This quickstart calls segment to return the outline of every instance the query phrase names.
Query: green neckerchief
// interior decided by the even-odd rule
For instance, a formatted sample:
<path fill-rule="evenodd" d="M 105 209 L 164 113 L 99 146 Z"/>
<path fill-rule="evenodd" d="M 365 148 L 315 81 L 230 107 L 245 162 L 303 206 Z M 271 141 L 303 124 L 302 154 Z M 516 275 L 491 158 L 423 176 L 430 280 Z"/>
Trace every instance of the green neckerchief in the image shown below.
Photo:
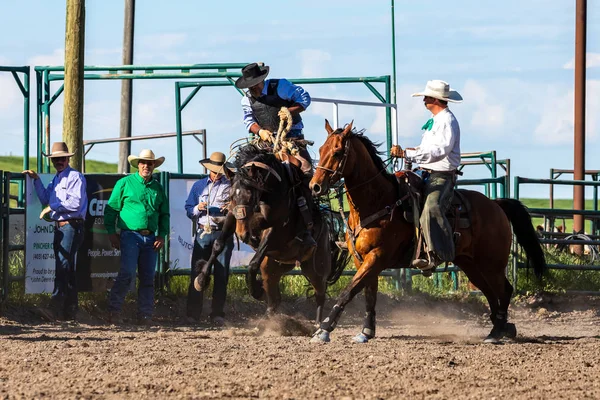
<path fill-rule="evenodd" d="M 431 130 L 434 122 L 433 118 L 430 118 L 422 127 L 421 129 L 423 130 L 427 130 L 427 131 Z"/>

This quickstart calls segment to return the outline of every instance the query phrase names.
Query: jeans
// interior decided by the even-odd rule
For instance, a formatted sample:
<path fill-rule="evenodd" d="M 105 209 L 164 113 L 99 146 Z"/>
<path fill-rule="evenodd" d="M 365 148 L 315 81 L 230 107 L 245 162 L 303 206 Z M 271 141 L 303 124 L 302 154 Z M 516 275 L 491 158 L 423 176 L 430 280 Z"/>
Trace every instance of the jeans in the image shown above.
<path fill-rule="evenodd" d="M 445 215 L 451 205 L 455 180 L 454 172 L 437 172 L 433 171 L 425 185 L 424 192 L 426 198 L 424 208 L 421 215 L 420 222 L 422 227 L 425 240 L 429 251 L 433 251 L 440 261 L 445 262 L 452 262 L 455 256 L 455 247 L 453 239 L 453 229 Z"/>
<path fill-rule="evenodd" d="M 155 240 L 155 234 L 144 236 L 138 232 L 122 230 L 120 236 L 120 247 L 121 251 L 120 264 L 120 270 L 113 286 L 110 292 L 109 305 L 109 311 L 115 313 L 120 312 L 126 295 L 135 278 L 137 269 L 139 279 L 138 294 L 138 317 L 145 318 L 151 317 L 153 313 L 154 303 L 154 279 L 156 263 L 158 254 L 153 247 Z"/>
<path fill-rule="evenodd" d="M 222 233 L 221 231 L 215 231 L 206 234 L 201 239 L 201 231 L 197 234 L 192 255 L 191 277 L 190 284 L 188 288 L 187 305 L 187 316 L 198 319 L 201 315 L 203 304 L 203 292 L 199 292 L 195 290 L 193 283 L 198 274 L 195 268 L 196 262 L 200 260 L 208 260 L 211 254 L 213 243 L 219 238 Z M 224 308 L 226 299 L 229 274 L 230 261 L 234 245 L 232 236 L 225 244 L 225 248 L 215 261 L 212 268 L 212 273 L 214 280 L 213 288 L 211 318 L 220 317 L 224 317 Z"/>
<path fill-rule="evenodd" d="M 83 221 L 79 222 L 71 222 L 59 227 L 55 227 L 53 244 L 55 259 L 55 275 L 54 288 L 51 299 L 51 303 L 53 307 L 60 308 L 66 317 L 74 316 L 78 308 L 78 296 L 76 280 L 76 254 L 84 239 L 83 226 Z"/>

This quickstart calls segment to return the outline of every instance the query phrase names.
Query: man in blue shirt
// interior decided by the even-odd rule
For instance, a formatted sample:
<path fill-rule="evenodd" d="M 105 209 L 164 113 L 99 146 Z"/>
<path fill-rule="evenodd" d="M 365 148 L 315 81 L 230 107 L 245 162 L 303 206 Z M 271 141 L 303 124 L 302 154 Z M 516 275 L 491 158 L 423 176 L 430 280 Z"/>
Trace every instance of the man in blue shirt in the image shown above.
<path fill-rule="evenodd" d="M 191 266 L 191 280 L 188 288 L 187 307 L 187 317 L 191 320 L 198 320 L 201 315 L 203 304 L 203 293 L 196 291 L 194 287 L 194 281 L 197 276 L 195 265 L 200 260 L 208 260 L 212 251 L 213 243 L 222 235 L 222 222 L 226 206 L 229 201 L 231 184 L 227 176 L 232 176 L 230 164 L 226 162 L 226 156 L 220 152 L 214 152 L 208 159 L 204 159 L 199 162 L 209 171 L 209 176 L 194 183 L 185 204 L 186 216 L 196 223 L 195 238 Z M 224 309 L 226 298 L 230 261 L 233 250 L 233 235 L 225 244 L 225 248 L 214 263 L 213 268 L 214 283 L 213 287 L 212 308 L 210 318 L 213 324 L 220 326 L 224 324 Z"/>
<path fill-rule="evenodd" d="M 242 69 L 242 76 L 235 82 L 235 86 L 240 89 L 248 89 L 241 102 L 243 113 L 243 121 L 248 132 L 257 135 L 265 142 L 274 142 L 273 132 L 278 131 L 280 119 L 287 115 L 280 109 L 286 106 L 292 117 L 292 127 L 286 138 L 294 140 L 304 140 L 302 130 L 304 126 L 300 114 L 307 109 L 311 102 L 310 94 L 301 87 L 293 84 L 288 79 L 266 79 L 270 69 L 261 63 L 250 63 Z M 303 242 L 307 249 L 315 247 L 316 243 L 310 232 L 313 223 L 307 204 L 307 199 L 311 198 L 310 190 L 308 190 L 308 183 L 312 177 L 313 171 L 312 159 L 305 146 L 300 145 L 298 154 L 293 156 L 301 162 L 301 169 L 304 175 L 302 187 L 304 193 L 298 199 L 298 204 L 307 229 L 299 239 Z"/>
<path fill-rule="evenodd" d="M 52 145 L 51 154 L 47 156 L 52 162 L 57 172 L 48 187 L 45 189 L 37 173 L 29 169 L 22 172 L 32 178 L 37 196 L 44 207 L 40 215 L 40 219 L 49 217 L 55 223 L 54 234 L 55 276 L 53 293 L 51 298 L 50 307 L 56 317 L 61 315 L 66 320 L 75 320 L 78 309 L 78 295 L 76 281 L 76 254 L 84 239 L 84 221 L 87 213 L 88 201 L 86 191 L 86 180 L 82 174 L 69 166 L 69 158 L 75 153 L 70 153 L 65 142 L 57 142 Z"/>

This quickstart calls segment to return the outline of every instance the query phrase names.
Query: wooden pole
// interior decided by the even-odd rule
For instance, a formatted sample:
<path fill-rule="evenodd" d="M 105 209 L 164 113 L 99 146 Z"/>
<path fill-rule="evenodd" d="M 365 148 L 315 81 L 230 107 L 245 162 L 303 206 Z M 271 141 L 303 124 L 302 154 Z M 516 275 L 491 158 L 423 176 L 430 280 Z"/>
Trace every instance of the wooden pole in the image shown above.
<path fill-rule="evenodd" d="M 125 0 L 124 26 L 123 49 L 123 65 L 133 65 L 134 37 L 135 0 Z M 131 138 L 132 118 L 132 86 L 133 80 L 129 79 L 122 79 L 120 118 L 120 137 Z M 130 172 L 130 166 L 127 159 L 131 152 L 131 141 L 124 141 L 119 143 L 119 154 L 118 173 L 126 173 Z M 133 71 L 123 71 L 131 73 Z"/>
<path fill-rule="evenodd" d="M 70 162 L 72 167 L 81 171 L 83 160 L 83 112 L 84 90 L 84 72 L 85 0 L 67 0 L 65 44 L 65 62 L 64 95 L 63 141 L 67 143 L 70 151 L 75 153 Z"/>
<path fill-rule="evenodd" d="M 574 87 L 575 98 L 574 103 L 575 107 L 574 114 L 574 180 L 585 180 L 585 123 L 586 77 L 586 41 L 587 19 L 587 0 L 576 0 L 576 7 L 575 70 L 575 78 Z M 573 187 L 574 193 L 574 200 L 573 209 L 578 210 L 585 210 L 585 186 L 577 185 Z M 584 233 L 585 229 L 585 221 L 582 215 L 574 215 L 573 220 L 573 229 L 574 233 Z M 574 250 L 576 254 L 582 254 L 583 250 L 583 246 L 574 246 Z"/>

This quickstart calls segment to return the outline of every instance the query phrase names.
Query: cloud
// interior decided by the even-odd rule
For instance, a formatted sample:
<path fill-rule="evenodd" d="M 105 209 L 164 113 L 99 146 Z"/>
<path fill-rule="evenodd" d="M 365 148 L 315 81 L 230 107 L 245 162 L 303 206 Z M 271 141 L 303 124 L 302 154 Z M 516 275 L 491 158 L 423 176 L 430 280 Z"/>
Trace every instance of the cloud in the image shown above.
<path fill-rule="evenodd" d="M 41 66 L 55 66 L 64 65 L 65 53 L 64 48 L 60 48 L 55 50 L 50 54 L 43 54 L 34 56 L 28 60 L 28 65 Z"/>
<path fill-rule="evenodd" d="M 499 133 L 498 128 L 504 125 L 505 121 L 505 107 L 497 103 L 497 99 L 492 100 L 488 94 L 488 90 L 481 84 L 473 80 L 468 80 L 465 84 L 461 92 L 468 103 L 472 108 L 472 117 L 470 122 L 473 127 L 483 132 L 492 135 Z"/>
<path fill-rule="evenodd" d="M 298 52 L 298 57 L 301 63 L 301 76 L 310 78 L 326 76 L 326 70 L 325 66 L 333 59 L 330 53 L 316 49 L 305 49 Z"/>
<path fill-rule="evenodd" d="M 14 112 L 19 111 L 18 106 L 20 102 L 22 105 L 22 96 L 20 90 L 17 85 L 17 83 L 13 77 L 10 73 L 2 72 L 4 73 L 0 73 L 0 112 L 9 111 Z"/>
<path fill-rule="evenodd" d="M 161 34 L 148 35 L 143 36 L 140 40 L 142 46 L 150 47 L 156 50 L 170 49 L 174 47 L 178 47 L 182 45 L 186 42 L 188 35 L 184 33 L 165 33 Z"/>
<path fill-rule="evenodd" d="M 591 68 L 600 67 L 600 53 L 592 53 L 588 52 L 587 54 L 586 52 L 586 68 Z M 569 61 L 563 65 L 563 69 L 572 70 L 575 68 L 575 62 L 574 58 Z"/>
<path fill-rule="evenodd" d="M 574 89 L 567 89 L 551 88 L 546 95 L 541 96 L 546 99 L 546 101 L 538 123 L 535 128 L 534 135 L 537 142 L 547 145 L 573 144 L 574 128 Z M 585 128 L 587 141 L 593 141 L 599 137 L 599 119 L 596 111 L 600 106 L 600 80 L 588 80 L 586 84 L 586 124 Z"/>

